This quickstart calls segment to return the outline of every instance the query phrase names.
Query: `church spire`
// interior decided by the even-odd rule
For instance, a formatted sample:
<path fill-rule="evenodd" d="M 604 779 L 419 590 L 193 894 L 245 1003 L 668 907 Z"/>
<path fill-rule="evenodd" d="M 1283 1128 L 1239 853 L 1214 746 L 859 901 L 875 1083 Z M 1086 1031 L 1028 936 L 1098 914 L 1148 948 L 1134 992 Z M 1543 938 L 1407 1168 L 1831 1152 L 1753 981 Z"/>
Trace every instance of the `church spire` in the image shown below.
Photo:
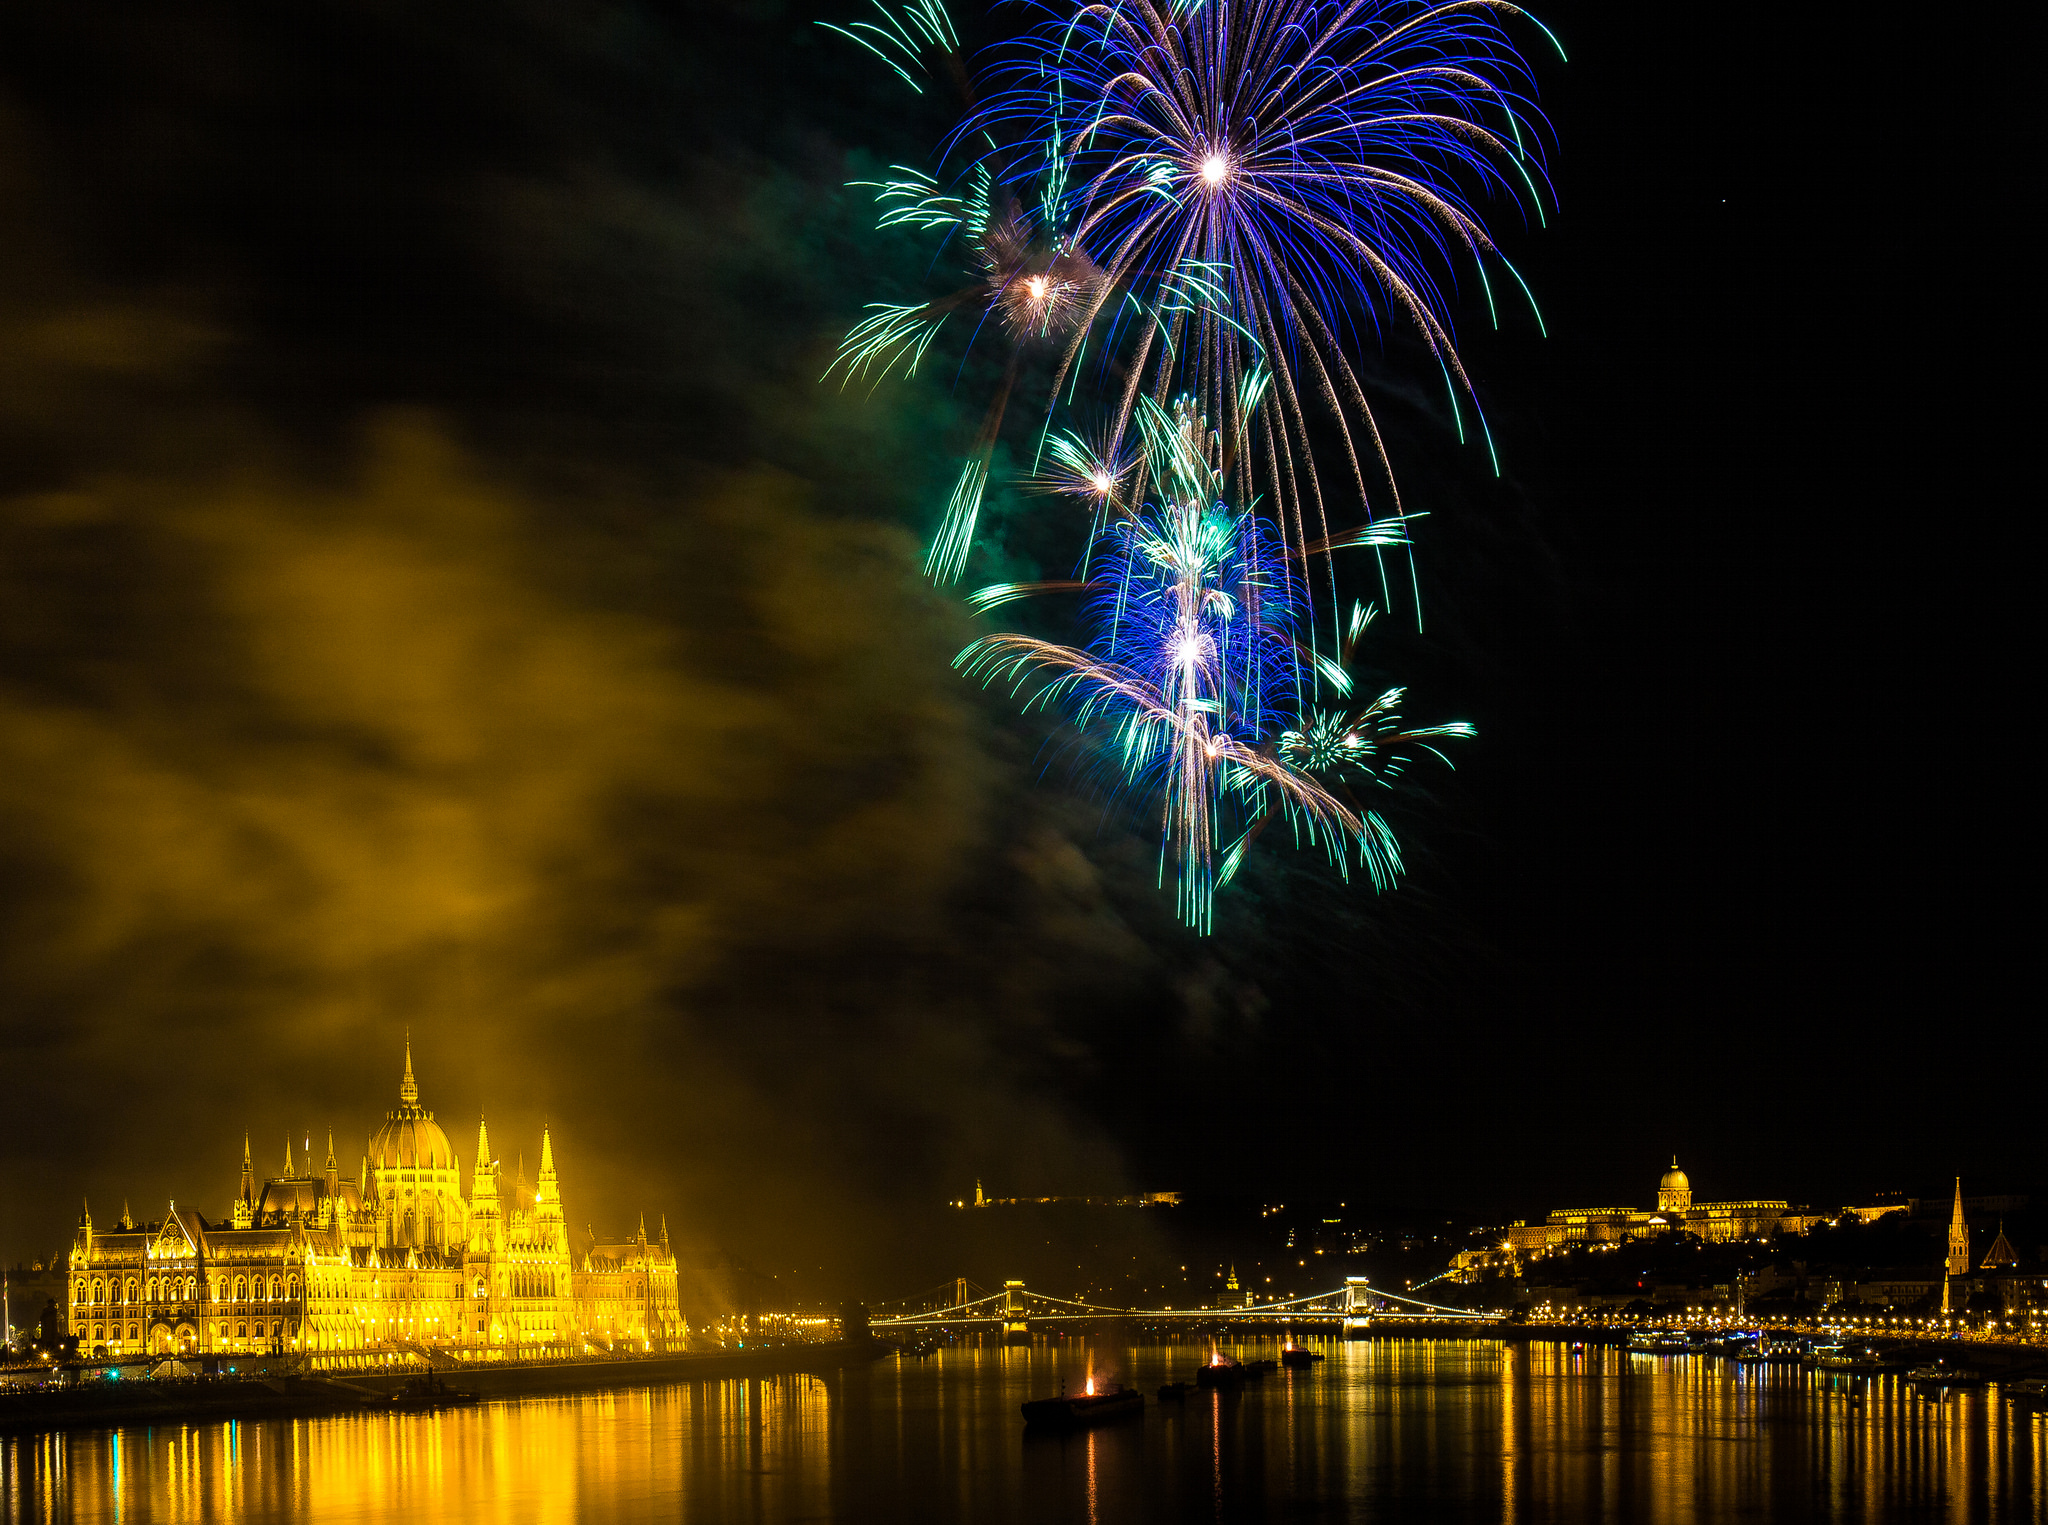
<path fill-rule="evenodd" d="M 480 1118 L 468 1219 L 469 1250 L 474 1253 L 495 1253 L 502 1249 L 502 1227 L 496 1177 L 496 1163 L 491 1154 L 487 1124 Z"/>
<path fill-rule="evenodd" d="M 1969 1240 L 1959 1176 L 1956 1180 L 1951 1223 L 1948 1232 L 1947 1272 L 1952 1276 L 1966 1275 L 1969 1270 Z"/>
<path fill-rule="evenodd" d="M 540 1166 L 534 1193 L 537 1214 L 543 1219 L 558 1222 L 561 1217 L 559 1184 L 553 1157 L 550 1132 L 544 1125 Z"/>
<path fill-rule="evenodd" d="M 408 1027 L 405 1038 L 405 1070 L 400 1090 L 401 1103 L 408 1107 L 417 1106 L 419 1098 L 419 1091 L 415 1080 L 410 1053 L 409 1032 Z"/>
<path fill-rule="evenodd" d="M 286 1140 L 283 1177 L 290 1180 L 293 1176 L 293 1157 L 288 1131 Z"/>
<path fill-rule="evenodd" d="M 257 1192 L 249 1134 L 245 1131 L 244 1146 L 238 1195 L 232 1207 L 231 1222 L 235 1228 L 246 1228 L 252 1225 Z"/>

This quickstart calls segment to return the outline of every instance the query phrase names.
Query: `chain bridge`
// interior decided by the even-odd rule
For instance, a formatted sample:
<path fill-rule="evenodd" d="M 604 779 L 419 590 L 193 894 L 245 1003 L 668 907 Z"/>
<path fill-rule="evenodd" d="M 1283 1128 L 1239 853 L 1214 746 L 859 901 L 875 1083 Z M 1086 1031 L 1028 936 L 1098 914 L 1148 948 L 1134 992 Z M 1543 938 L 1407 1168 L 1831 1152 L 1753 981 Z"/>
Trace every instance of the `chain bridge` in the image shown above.
<path fill-rule="evenodd" d="M 1247 1300 L 1240 1305 L 1172 1308 L 1138 1308 L 1099 1304 L 1032 1291 L 1020 1280 L 1006 1281 L 1001 1289 L 989 1292 L 963 1277 L 913 1296 L 875 1306 L 868 1322 L 875 1332 L 951 1329 L 962 1332 L 999 1330 L 1008 1335 L 1028 1334 L 1033 1327 L 1108 1319 L 1191 1324 L 1285 1324 L 1363 1332 L 1378 1317 L 1395 1317 L 1404 1322 L 1489 1323 L 1498 1315 L 1446 1307 L 1370 1286 L 1365 1278 L 1347 1278 L 1343 1285 L 1332 1290 L 1272 1301 Z"/>

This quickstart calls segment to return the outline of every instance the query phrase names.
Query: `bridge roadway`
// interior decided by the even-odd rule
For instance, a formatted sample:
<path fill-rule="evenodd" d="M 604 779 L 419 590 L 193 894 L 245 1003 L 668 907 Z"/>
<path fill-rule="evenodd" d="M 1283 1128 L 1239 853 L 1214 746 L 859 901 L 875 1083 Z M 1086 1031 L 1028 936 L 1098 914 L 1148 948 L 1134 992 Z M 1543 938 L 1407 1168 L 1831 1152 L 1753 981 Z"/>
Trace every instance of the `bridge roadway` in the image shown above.
<path fill-rule="evenodd" d="M 1026 1332 L 1031 1326 L 1078 1320 L 1135 1319 L 1163 1322 L 1314 1325 L 1367 1328 L 1374 1318 L 1394 1315 L 1404 1323 L 1493 1324 L 1498 1315 L 1447 1307 L 1375 1288 L 1362 1278 L 1348 1278 L 1343 1286 L 1323 1292 L 1264 1302 L 1249 1300 L 1238 1306 L 1147 1309 L 1098 1304 L 1031 1291 L 1020 1281 L 1007 1281 L 1001 1290 L 987 1293 L 964 1277 L 914 1296 L 878 1306 L 870 1315 L 869 1327 L 877 1333 L 955 1326 L 1001 1328 L 1008 1332 Z M 951 1301 L 937 1302 L 951 1293 Z"/>

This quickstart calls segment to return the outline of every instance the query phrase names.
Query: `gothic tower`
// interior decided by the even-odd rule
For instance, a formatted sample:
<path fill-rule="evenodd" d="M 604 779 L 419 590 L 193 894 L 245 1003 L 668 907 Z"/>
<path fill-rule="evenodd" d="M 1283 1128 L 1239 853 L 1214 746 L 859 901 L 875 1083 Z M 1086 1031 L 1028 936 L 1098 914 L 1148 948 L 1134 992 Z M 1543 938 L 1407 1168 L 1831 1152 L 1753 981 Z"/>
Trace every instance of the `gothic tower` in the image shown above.
<path fill-rule="evenodd" d="M 1942 1301 L 1943 1314 L 1952 1312 L 1954 1279 L 1969 1273 L 1969 1238 L 1960 1189 L 1960 1178 L 1957 1176 L 1951 1222 L 1949 1228 Z"/>
<path fill-rule="evenodd" d="M 502 1248 L 502 1226 L 496 1176 L 496 1162 L 491 1156 L 486 1124 L 480 1120 L 479 1139 L 469 1206 L 469 1251 L 477 1255 L 492 1255 Z"/>
<path fill-rule="evenodd" d="M 251 1227 L 256 1196 L 256 1187 L 248 1137 L 245 1133 L 245 1142 L 239 1193 L 232 1210 L 232 1223 L 235 1228 L 242 1229 Z"/>
<path fill-rule="evenodd" d="M 563 1213 L 556 1170 L 554 1164 L 549 1130 L 544 1126 L 541 1159 L 536 1190 L 535 1218 L 541 1241 L 551 1246 L 565 1238 L 563 1231 Z"/>

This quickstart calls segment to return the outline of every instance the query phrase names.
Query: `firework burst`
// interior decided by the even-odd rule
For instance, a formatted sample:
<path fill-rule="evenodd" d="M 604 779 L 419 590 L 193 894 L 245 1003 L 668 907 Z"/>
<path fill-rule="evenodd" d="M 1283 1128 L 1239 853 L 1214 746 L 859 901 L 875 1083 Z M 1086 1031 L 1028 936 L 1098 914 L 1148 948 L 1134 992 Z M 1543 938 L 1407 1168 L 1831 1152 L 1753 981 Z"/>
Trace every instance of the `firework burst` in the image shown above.
<path fill-rule="evenodd" d="M 1281 527 L 1295 545 L 1330 538 L 1329 503 L 1309 448 L 1312 413 L 1327 415 L 1361 509 L 1374 518 L 1376 497 L 1400 512 L 1391 467 L 1351 352 L 1360 333 L 1394 314 L 1412 326 L 1445 376 L 1461 432 L 1467 407 L 1485 428 L 1453 339 L 1447 274 L 1463 258 L 1492 297 L 1489 264 L 1514 275 L 1482 221 L 1478 202 L 1491 195 L 1540 214 L 1546 193 L 1529 72 L 1506 27 L 1524 13 L 1502 0 L 1201 0 L 1118 0 L 1054 13 L 997 67 L 994 91 L 966 119 L 955 142 L 1052 142 L 1060 194 L 1056 217 L 1101 273 L 1096 303 L 1067 345 L 1066 364 L 1079 362 L 1084 332 L 1099 323 L 1123 330 L 1114 438 L 1131 423 L 1139 398 L 1192 393 L 1226 436 L 1241 434 L 1260 448 L 1262 485 L 1281 506 Z M 1252 418 L 1241 417 L 1242 380 L 1259 371 L 1270 377 Z"/>
<path fill-rule="evenodd" d="M 1305 670 L 1299 633 L 1306 613 L 1301 570 L 1267 520 L 1222 501 L 1221 443 L 1186 398 L 1170 411 L 1146 401 L 1141 417 L 1146 443 L 1142 472 L 1159 499 L 1110 522 L 1098 538 L 1091 578 L 1058 583 L 993 585 L 972 596 L 976 608 L 992 608 L 1036 592 L 1085 590 L 1092 638 L 1086 650 L 1013 633 L 988 636 L 964 649 L 956 664 L 987 681 L 1008 681 L 1019 689 L 1038 678 L 1033 705 L 1072 697 L 1077 725 L 1105 731 L 1124 786 L 1159 794 L 1163 874 L 1172 869 L 1182 919 L 1203 932 L 1212 926 L 1214 893 L 1236 870 L 1245 850 L 1270 819 L 1284 815 L 1346 875 L 1354 861 L 1384 888 L 1399 872 L 1398 849 L 1386 824 L 1285 754 L 1302 706 Z M 1368 543 L 1400 545 L 1406 532 L 1399 522 L 1384 522 Z"/>
<path fill-rule="evenodd" d="M 1410 328 L 1441 373 L 1461 440 L 1468 414 L 1492 445 L 1452 334 L 1455 284 L 1469 270 L 1495 311 L 1494 271 L 1521 285 L 1483 220 L 1489 201 L 1541 217 L 1547 190 L 1531 76 L 1512 35 L 1527 17 L 1507 0 L 1123 0 L 1057 5 L 980 80 L 967 79 L 953 26 L 934 0 L 889 9 L 876 0 L 881 19 L 841 28 L 915 87 L 950 72 L 970 106 L 940 158 L 964 169 L 941 178 L 901 164 L 873 182 L 879 224 L 958 240 L 967 280 L 925 303 L 875 304 L 847 334 L 827 371 L 847 381 L 913 373 L 952 317 L 1007 346 L 1006 360 L 925 562 L 929 577 L 956 582 L 972 551 L 997 439 L 1029 354 L 1047 358 L 1051 391 L 1028 486 L 1085 506 L 1091 524 L 1077 577 L 991 584 L 968 596 L 977 613 L 1043 593 L 1083 594 L 1085 646 L 1001 633 L 970 643 L 955 665 L 1030 692 L 1029 705 L 1072 700 L 1074 723 L 1106 738 L 1121 788 L 1157 793 L 1163 877 L 1171 870 L 1183 919 L 1208 931 L 1215 897 L 1273 821 L 1386 890 L 1402 872 L 1399 843 L 1370 797 L 1470 725 L 1407 726 L 1399 686 L 1354 703 L 1351 663 L 1374 610 L 1356 602 L 1348 627 L 1315 635 L 1311 566 L 1335 620 L 1337 551 L 1409 552 L 1409 524 L 1355 355 L 1391 321 Z M 1052 426 L 1089 374 L 1103 385 L 1095 434 Z M 1333 476 L 1317 464 L 1318 447 L 1342 462 Z"/>

